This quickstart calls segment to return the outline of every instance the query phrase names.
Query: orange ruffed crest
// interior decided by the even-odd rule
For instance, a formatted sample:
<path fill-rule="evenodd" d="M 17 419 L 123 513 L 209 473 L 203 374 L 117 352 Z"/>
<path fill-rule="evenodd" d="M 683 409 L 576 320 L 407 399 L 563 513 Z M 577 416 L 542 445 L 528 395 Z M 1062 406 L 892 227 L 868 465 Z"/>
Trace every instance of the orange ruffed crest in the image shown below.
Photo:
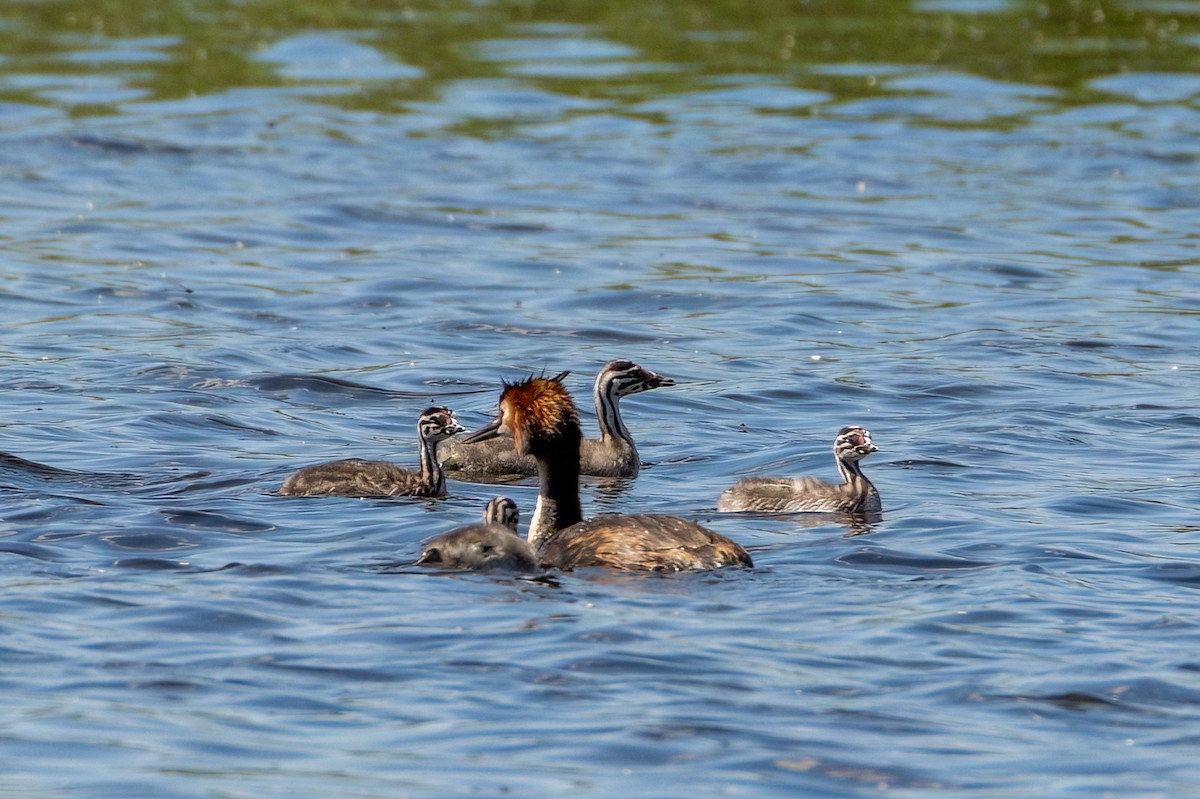
<path fill-rule="evenodd" d="M 527 440 L 529 436 L 562 434 L 572 425 L 578 428 L 578 413 L 571 396 L 561 381 L 562 374 L 551 378 L 539 377 L 530 377 L 518 383 L 506 384 L 500 399 L 500 406 L 502 417 L 513 436 L 517 452 L 527 452 Z"/>

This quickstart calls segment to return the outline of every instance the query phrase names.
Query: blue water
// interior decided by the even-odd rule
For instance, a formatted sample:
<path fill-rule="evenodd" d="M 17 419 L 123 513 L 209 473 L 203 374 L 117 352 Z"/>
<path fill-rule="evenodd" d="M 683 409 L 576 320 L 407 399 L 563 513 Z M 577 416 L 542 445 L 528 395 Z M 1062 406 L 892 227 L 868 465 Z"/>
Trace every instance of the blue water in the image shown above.
<path fill-rule="evenodd" d="M 958 64 L 809 49 L 798 73 L 716 57 L 766 34 L 756 26 L 679 37 L 716 54 L 704 70 L 677 52 L 647 52 L 616 23 L 543 10 L 490 28 L 487 6 L 463 8 L 436 54 L 396 47 L 381 20 L 264 29 L 237 80 L 181 88 L 167 79 L 198 47 L 185 33 L 42 31 L 18 5 L 0 9 L 4 41 L 38 41 L 46 52 L 0 60 L 0 392 L 0 796 L 25 797 L 710 797 L 1185 797 L 1200 783 L 1200 594 L 1200 350 L 1200 77 L 1146 62 L 1086 62 L 1088 43 L 1038 45 L 1083 64 L 1077 83 L 1004 77 Z M 469 428 L 491 418 L 501 380 L 564 369 L 591 431 L 589 385 L 600 364 L 626 356 L 679 382 L 623 402 L 646 467 L 635 481 L 586 481 L 584 513 L 632 509 L 687 514 L 749 547 L 755 570 L 653 577 L 579 571 L 545 582 L 407 568 L 426 537 L 474 520 L 496 487 L 451 480 L 446 500 L 281 499 L 272 492 L 294 467 L 352 455 L 415 463 L 414 420 L 428 404 L 449 404 Z M 836 475 L 829 449 L 838 427 L 863 423 L 882 449 L 865 464 L 884 498 L 883 520 L 861 527 L 830 518 L 715 514 L 716 495 L 743 473 Z M 895 4 L 899 16 L 869 24 L 982 25 L 1008 3 Z M 1180 49 L 1197 46 L 1191 10 L 1131 5 Z M 528 514 L 537 490 L 531 480 L 506 489 Z"/>

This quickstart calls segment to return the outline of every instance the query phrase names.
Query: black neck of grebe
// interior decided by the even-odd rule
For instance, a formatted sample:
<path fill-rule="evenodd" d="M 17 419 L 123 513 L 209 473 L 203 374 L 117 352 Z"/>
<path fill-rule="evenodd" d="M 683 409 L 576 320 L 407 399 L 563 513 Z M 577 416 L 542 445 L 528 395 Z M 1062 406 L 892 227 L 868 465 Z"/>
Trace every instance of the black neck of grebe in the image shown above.
<path fill-rule="evenodd" d="M 422 484 L 433 488 L 439 493 L 445 493 L 445 474 L 436 457 L 437 442 L 428 440 L 418 431 L 419 457 L 419 473 Z"/>
<path fill-rule="evenodd" d="M 619 411 L 619 397 L 617 393 L 617 385 L 615 380 L 608 380 L 602 382 L 598 381 L 594 387 L 593 397 L 601 441 L 605 441 L 615 437 L 622 439 L 632 446 L 633 442 L 630 434 L 624 424 Z"/>
<path fill-rule="evenodd" d="M 572 442 L 561 448 L 535 455 L 539 478 L 539 494 L 528 532 L 529 543 L 536 549 L 549 537 L 558 531 L 583 521 L 579 493 L 579 438 L 577 430 Z"/>

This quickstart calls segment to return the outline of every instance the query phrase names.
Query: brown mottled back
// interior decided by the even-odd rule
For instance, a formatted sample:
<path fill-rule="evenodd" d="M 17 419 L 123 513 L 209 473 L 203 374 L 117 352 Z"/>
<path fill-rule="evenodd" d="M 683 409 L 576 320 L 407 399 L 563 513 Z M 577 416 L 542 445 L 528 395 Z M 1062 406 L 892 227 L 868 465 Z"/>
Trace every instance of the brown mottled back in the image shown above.
<path fill-rule="evenodd" d="M 727 566 L 753 567 L 751 557 L 740 545 L 689 520 L 675 516 L 651 514 L 613 514 L 599 516 L 561 531 L 543 544 L 538 553 L 543 564 L 566 570 L 594 566 L 625 570 L 674 571 L 715 569 Z"/>

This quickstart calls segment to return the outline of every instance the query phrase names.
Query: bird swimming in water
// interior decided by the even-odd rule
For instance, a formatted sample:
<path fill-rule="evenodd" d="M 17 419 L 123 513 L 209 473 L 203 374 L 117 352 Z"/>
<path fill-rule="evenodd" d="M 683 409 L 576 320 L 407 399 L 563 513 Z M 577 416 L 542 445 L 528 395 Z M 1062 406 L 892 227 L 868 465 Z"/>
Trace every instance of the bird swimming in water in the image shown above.
<path fill-rule="evenodd" d="M 565 570 L 592 566 L 626 570 L 672 571 L 719 568 L 726 566 L 752 567 L 752 561 L 744 547 L 683 517 L 655 514 L 606 514 L 584 521 L 579 496 L 579 454 L 581 435 L 577 410 L 560 378 L 533 377 L 504 387 L 499 404 L 499 413 L 492 423 L 467 438 L 468 442 L 494 438 L 503 427 L 511 432 L 515 451 L 535 458 L 539 477 L 539 496 L 527 537 L 541 564 Z"/>
<path fill-rule="evenodd" d="M 328 462 L 305 467 L 287 477 L 277 493 L 284 496 L 390 497 L 395 496 L 440 497 L 446 494 L 445 475 L 436 457 L 437 443 L 465 430 L 458 422 L 453 411 L 443 407 L 431 407 L 423 412 L 418 419 L 418 468 L 414 471 L 387 461 L 371 461 L 354 458 Z"/>

